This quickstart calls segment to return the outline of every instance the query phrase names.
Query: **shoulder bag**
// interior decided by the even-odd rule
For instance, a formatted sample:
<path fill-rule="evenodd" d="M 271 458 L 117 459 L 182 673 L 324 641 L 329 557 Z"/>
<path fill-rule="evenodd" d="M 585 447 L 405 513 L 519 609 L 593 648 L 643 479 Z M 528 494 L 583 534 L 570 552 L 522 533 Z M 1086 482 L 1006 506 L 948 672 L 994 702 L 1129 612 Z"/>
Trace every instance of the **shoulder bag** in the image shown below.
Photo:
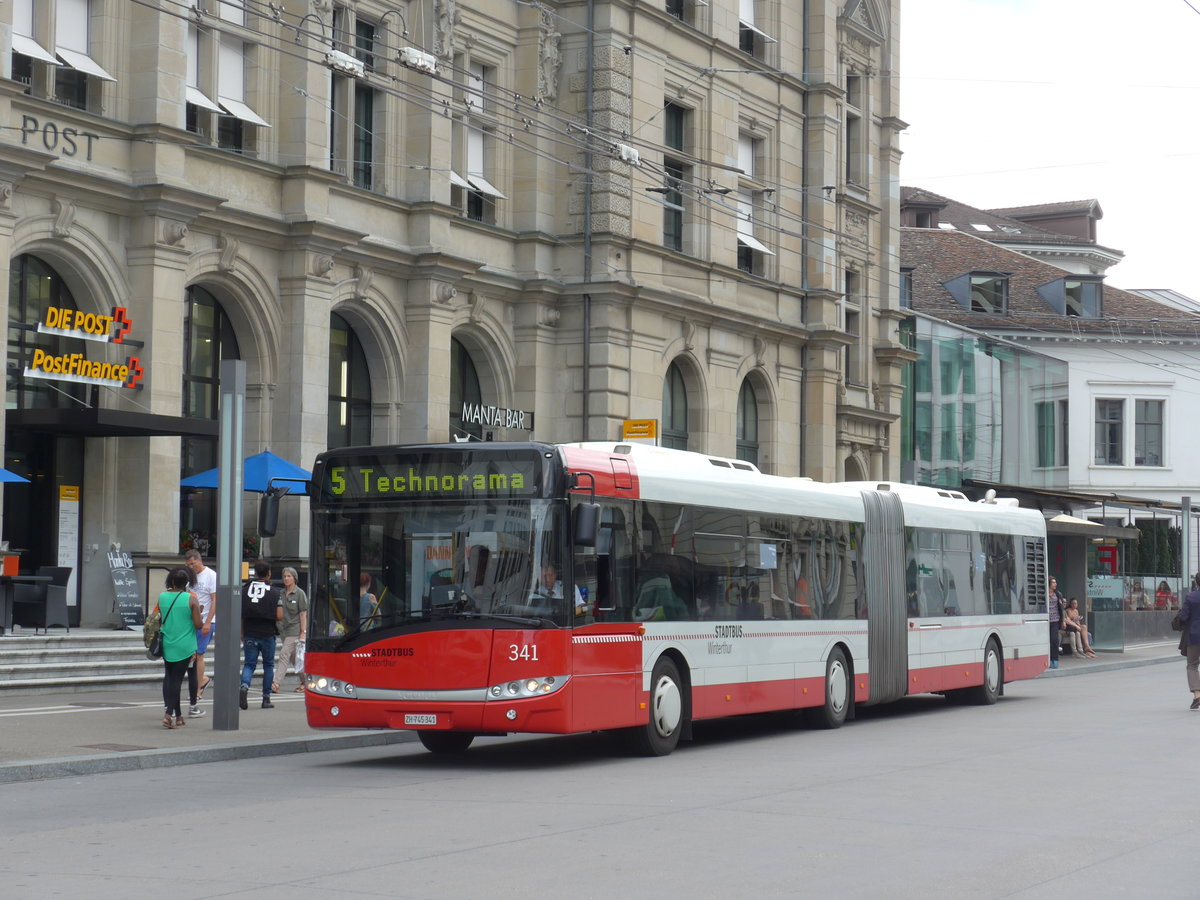
<path fill-rule="evenodd" d="M 148 629 L 154 616 L 158 616 L 157 626 L 150 637 L 147 647 L 147 658 L 153 660 L 162 658 L 163 650 L 163 637 L 161 628 L 163 620 L 168 617 L 175 604 L 183 592 L 179 592 L 168 608 L 165 615 L 161 615 L 158 608 L 147 621 Z"/>

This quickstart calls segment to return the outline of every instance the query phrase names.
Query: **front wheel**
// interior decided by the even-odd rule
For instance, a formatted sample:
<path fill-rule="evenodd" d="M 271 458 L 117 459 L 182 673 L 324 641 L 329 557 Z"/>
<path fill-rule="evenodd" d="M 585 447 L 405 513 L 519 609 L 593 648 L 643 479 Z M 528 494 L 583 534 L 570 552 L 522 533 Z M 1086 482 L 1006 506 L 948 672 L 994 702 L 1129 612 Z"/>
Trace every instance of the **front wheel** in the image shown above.
<path fill-rule="evenodd" d="M 444 755 L 454 755 L 464 753 L 471 744 L 474 738 L 473 734 L 468 733 L 445 731 L 417 731 L 418 738 L 426 749 L 432 753 Z"/>
<path fill-rule="evenodd" d="M 817 727 L 827 729 L 838 729 L 846 721 L 852 700 L 850 670 L 843 651 L 836 647 L 830 654 L 827 663 L 823 706 L 809 710 L 809 722 Z"/>
<path fill-rule="evenodd" d="M 684 700 L 678 668 L 672 659 L 664 657 L 657 662 L 653 671 L 650 688 L 649 722 L 633 730 L 634 750 L 643 756 L 664 756 L 670 754 L 677 746 L 682 728 L 684 715 Z"/>

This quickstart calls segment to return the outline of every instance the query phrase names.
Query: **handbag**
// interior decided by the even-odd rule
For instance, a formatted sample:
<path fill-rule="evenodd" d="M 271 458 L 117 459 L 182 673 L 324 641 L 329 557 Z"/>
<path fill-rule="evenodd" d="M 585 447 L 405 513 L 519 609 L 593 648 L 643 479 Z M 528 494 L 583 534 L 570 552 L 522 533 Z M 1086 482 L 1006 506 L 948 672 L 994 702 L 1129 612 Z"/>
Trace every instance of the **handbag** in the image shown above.
<path fill-rule="evenodd" d="M 144 626 L 144 639 L 149 631 L 147 642 L 147 658 L 152 660 L 161 659 L 163 654 L 163 637 L 161 629 L 163 616 L 157 606 Z M 179 592 L 166 611 L 168 616 L 183 592 Z"/>
<path fill-rule="evenodd" d="M 1184 624 L 1181 618 L 1181 611 L 1176 613 L 1171 622 L 1171 628 L 1175 631 L 1184 631 Z"/>

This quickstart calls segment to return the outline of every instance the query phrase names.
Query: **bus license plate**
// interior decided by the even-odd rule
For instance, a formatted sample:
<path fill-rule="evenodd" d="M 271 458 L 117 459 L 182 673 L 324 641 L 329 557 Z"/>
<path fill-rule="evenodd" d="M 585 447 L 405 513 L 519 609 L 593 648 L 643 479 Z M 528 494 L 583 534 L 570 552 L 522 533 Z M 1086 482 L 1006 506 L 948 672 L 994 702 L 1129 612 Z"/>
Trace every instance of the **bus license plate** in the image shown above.
<path fill-rule="evenodd" d="M 434 714 L 404 714 L 404 725 L 437 725 L 437 716 Z"/>

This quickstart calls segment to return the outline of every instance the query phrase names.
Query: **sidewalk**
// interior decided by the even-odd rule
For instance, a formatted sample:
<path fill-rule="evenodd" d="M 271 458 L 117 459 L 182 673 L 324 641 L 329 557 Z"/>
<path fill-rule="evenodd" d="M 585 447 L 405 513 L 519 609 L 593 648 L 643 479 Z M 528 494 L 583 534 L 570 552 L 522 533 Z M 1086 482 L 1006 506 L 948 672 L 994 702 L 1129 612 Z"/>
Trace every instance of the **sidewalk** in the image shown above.
<path fill-rule="evenodd" d="M 217 761 L 383 745 L 414 741 L 416 736 L 407 731 L 316 731 L 307 726 L 302 695 L 290 692 L 296 680 L 290 675 L 286 692 L 272 696 L 275 709 L 260 709 L 260 695 L 251 692 L 249 710 L 239 711 L 237 731 L 213 729 L 212 700 L 206 699 L 199 704 L 207 714 L 201 718 L 188 718 L 186 727 L 169 730 L 162 727 L 162 703 L 160 687 L 110 689 L 78 693 L 15 693 L 0 695 L 0 783 Z"/>
<path fill-rule="evenodd" d="M 200 704 L 207 714 L 174 731 L 162 728 L 162 704 L 158 687 L 121 688 L 79 693 L 16 693 L 0 695 L 0 783 L 228 760 L 414 742 L 416 736 L 406 731 L 316 731 L 307 726 L 302 695 L 290 692 L 296 680 L 290 675 L 284 692 L 273 696 L 274 710 L 259 709 L 259 696 L 251 692 L 249 710 L 239 711 L 237 731 L 214 731 L 211 699 Z M 1098 659 L 1063 657 L 1058 670 L 1047 670 L 1041 677 L 1064 677 L 1182 660 L 1173 641 L 1126 648 L 1124 653 L 1099 652 Z"/>

